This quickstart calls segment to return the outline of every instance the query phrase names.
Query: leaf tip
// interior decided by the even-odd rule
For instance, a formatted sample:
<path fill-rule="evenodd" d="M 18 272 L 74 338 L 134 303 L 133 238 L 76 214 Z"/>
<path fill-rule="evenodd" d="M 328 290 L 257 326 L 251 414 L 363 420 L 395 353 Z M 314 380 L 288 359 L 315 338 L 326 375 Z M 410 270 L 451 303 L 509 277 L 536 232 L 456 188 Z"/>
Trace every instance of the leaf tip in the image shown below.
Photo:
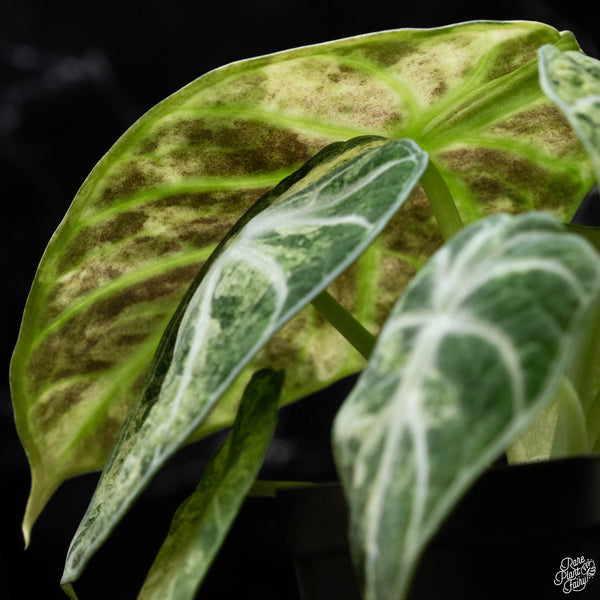
<path fill-rule="evenodd" d="M 22 523 L 22 533 L 24 541 L 24 548 L 26 549 L 29 547 L 31 539 L 31 532 L 34 524 L 41 511 L 33 500 L 33 495 L 30 495 L 26 508 L 24 517 Z"/>
<path fill-rule="evenodd" d="M 61 587 L 65 594 L 72 600 L 78 600 L 77 596 L 71 583 L 67 582 L 65 583 L 61 583 Z"/>
<path fill-rule="evenodd" d="M 37 475 L 35 470 L 32 467 L 32 481 L 31 488 L 26 507 L 22 523 L 22 533 L 25 545 L 25 549 L 28 548 L 31 540 L 31 533 L 35 522 L 56 489 L 57 485 L 47 485 L 46 482 L 42 483 Z"/>
<path fill-rule="evenodd" d="M 25 550 L 29 547 L 30 543 L 30 539 L 31 527 L 26 524 L 24 520 L 23 522 L 22 527 L 22 532 L 24 543 L 24 550 Z"/>

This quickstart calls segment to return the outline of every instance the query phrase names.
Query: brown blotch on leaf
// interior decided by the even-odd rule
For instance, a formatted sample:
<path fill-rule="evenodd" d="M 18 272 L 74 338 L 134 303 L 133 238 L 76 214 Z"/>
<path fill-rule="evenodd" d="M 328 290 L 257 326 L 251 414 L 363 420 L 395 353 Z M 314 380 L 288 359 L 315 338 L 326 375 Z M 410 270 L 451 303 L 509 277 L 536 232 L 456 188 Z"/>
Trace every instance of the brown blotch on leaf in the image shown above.
<path fill-rule="evenodd" d="M 551 154 L 560 158 L 580 148 L 580 142 L 564 114 L 554 104 L 544 103 L 530 109 L 511 115 L 494 125 L 491 129 L 492 133 L 499 133 L 503 135 L 526 137 L 533 137 L 540 140 Z"/>
<path fill-rule="evenodd" d="M 168 235 L 150 235 L 133 238 L 130 242 L 125 242 L 119 250 L 118 255 L 114 258 L 119 262 L 134 265 L 152 258 L 156 258 L 174 254 L 181 250 L 181 245 L 178 240 L 174 239 Z"/>
<path fill-rule="evenodd" d="M 304 336 L 310 313 L 306 306 L 305 308 L 292 317 L 265 345 L 257 354 L 254 360 L 255 364 L 259 367 L 288 368 L 292 365 L 304 362 L 301 353 L 304 342 Z"/>
<path fill-rule="evenodd" d="M 162 297 L 168 296 L 182 289 L 187 288 L 201 267 L 198 263 L 173 269 L 167 273 L 154 276 L 142 282 L 133 285 L 120 292 L 114 294 L 109 298 L 97 302 L 94 306 L 95 315 L 98 320 L 113 319 L 128 308 L 141 302 L 152 302 Z"/>
<path fill-rule="evenodd" d="M 188 221 L 181 223 L 177 230 L 175 235 L 179 241 L 193 247 L 204 248 L 208 246 L 219 242 L 231 228 L 234 224 L 233 220 L 213 217 L 199 217 Z"/>
<path fill-rule="evenodd" d="M 433 254 L 444 242 L 428 201 L 421 187 L 417 186 L 411 193 L 399 211 L 387 225 L 382 233 L 386 247 L 392 251 L 416 257 Z"/>
<path fill-rule="evenodd" d="M 111 205 L 116 201 L 128 199 L 142 191 L 157 185 L 163 183 L 163 178 L 159 175 L 161 170 L 159 166 L 146 159 L 133 159 L 125 163 L 119 163 L 113 172 L 109 172 L 105 178 L 106 184 L 95 203 L 97 207 L 104 208 Z"/>
<path fill-rule="evenodd" d="M 447 82 L 442 79 L 440 79 L 436 86 L 431 90 L 431 92 L 434 97 L 440 97 L 444 95 L 448 90 L 448 86 Z"/>
<path fill-rule="evenodd" d="M 309 144 L 296 132 L 255 121 L 245 120 L 241 118 L 229 119 L 217 117 L 211 119 L 199 119 L 195 121 L 187 121 L 185 127 L 180 123 L 174 126 L 172 133 L 176 145 L 161 157 L 161 165 L 185 179 L 205 176 L 216 177 L 242 176 L 270 172 L 289 167 L 305 162 L 319 149 Z"/>
<path fill-rule="evenodd" d="M 527 202 L 524 195 L 528 192 L 538 195 L 544 187 L 539 184 L 546 178 L 546 171 L 530 161 L 513 153 L 489 148 L 470 148 L 464 147 L 439 154 L 438 158 L 462 179 L 467 182 L 481 202 L 492 202 L 501 194 L 512 197 L 519 204 Z"/>
<path fill-rule="evenodd" d="M 32 353 L 27 371 L 28 377 L 27 386 L 32 396 L 49 383 L 58 382 L 66 378 L 84 374 L 101 373 L 112 368 L 133 352 L 151 335 L 156 335 L 156 328 L 170 317 L 201 265 L 192 264 L 149 278 L 107 298 L 96 302 L 85 311 L 74 316 L 57 331 L 48 335 Z M 138 313 L 140 304 L 144 305 L 144 311 Z"/>
<path fill-rule="evenodd" d="M 159 133 L 154 135 L 146 137 L 142 139 L 138 147 L 134 152 L 134 155 L 137 156 L 151 155 L 159 148 L 161 141 Z"/>
<path fill-rule="evenodd" d="M 43 433 L 51 428 L 53 424 L 73 407 L 78 404 L 85 395 L 86 390 L 94 383 L 90 381 L 80 381 L 74 383 L 68 387 L 64 386 L 54 391 L 47 396 L 44 402 L 35 404 L 30 414 L 30 418 L 35 428 Z"/>
<path fill-rule="evenodd" d="M 292 339 L 279 336 L 275 336 L 269 340 L 268 344 L 264 347 L 262 355 L 269 358 L 269 366 L 275 367 L 293 365 L 298 359 L 299 349 Z"/>
<path fill-rule="evenodd" d="M 495 56 L 493 61 L 489 67 L 486 76 L 486 80 L 493 80 L 515 71 L 528 62 L 537 60 L 537 51 L 543 44 L 555 42 L 549 36 L 548 32 L 544 30 L 537 30 L 528 33 L 522 37 L 508 39 L 498 44 L 495 49 Z"/>
<path fill-rule="evenodd" d="M 174 147 L 161 158 L 163 163 L 184 177 L 201 176 L 231 176 L 267 172 L 288 167 L 307 160 L 319 149 L 308 146 L 296 132 L 258 121 L 248 120 L 241 118 L 212 117 L 214 118 L 183 119 L 165 128 L 161 135 Z"/>
<path fill-rule="evenodd" d="M 60 275 L 67 272 L 73 268 L 90 252 L 103 244 L 119 242 L 140 232 L 144 227 L 147 217 L 143 211 L 131 210 L 117 215 L 104 221 L 91 225 L 82 227 L 67 244 L 65 249 L 57 266 L 57 274 Z"/>
<path fill-rule="evenodd" d="M 399 257 L 388 255 L 381 258 L 379 269 L 378 290 L 375 307 L 375 312 L 374 319 L 378 327 L 382 327 L 406 286 L 416 274 L 416 268 L 406 261 Z"/>
<path fill-rule="evenodd" d="M 159 212 L 163 209 L 170 208 L 186 208 L 199 209 L 211 207 L 215 204 L 215 192 L 210 191 L 208 192 L 184 193 L 172 194 L 155 199 L 152 203 L 153 207 Z"/>
<path fill-rule="evenodd" d="M 85 321 L 80 318 L 73 318 L 61 330 L 47 336 L 32 353 L 27 368 L 28 379 L 26 383 L 29 394 L 34 397 L 48 384 L 54 383 L 66 378 L 105 371 L 113 366 L 114 357 L 108 356 L 104 359 L 94 355 L 93 348 L 97 341 L 85 335 Z"/>
<path fill-rule="evenodd" d="M 169 195 L 153 201 L 152 206 L 158 213 L 167 209 L 182 209 L 195 211 L 199 218 L 211 219 L 214 214 L 220 220 L 225 219 L 237 221 L 259 198 L 271 188 L 260 188 L 256 189 L 218 190 L 203 192 Z M 197 217 L 193 215 L 192 221 Z"/>
<path fill-rule="evenodd" d="M 358 284 L 358 263 L 357 260 L 333 281 L 328 290 L 347 311 L 352 312 L 356 309 L 356 296 Z"/>
<path fill-rule="evenodd" d="M 141 343 L 147 339 L 148 335 L 147 333 L 139 333 L 137 334 L 133 333 L 131 334 L 122 334 L 117 336 L 115 342 L 120 346 L 133 346 L 137 345 Z"/>
<path fill-rule="evenodd" d="M 107 457 L 120 431 L 124 418 L 116 418 L 110 415 L 105 415 L 102 419 L 96 426 L 93 432 L 85 436 L 82 440 L 75 448 L 72 459 L 73 464 L 77 466 L 77 473 L 85 471 L 102 469 L 105 463 Z"/>
<path fill-rule="evenodd" d="M 213 142 L 214 134 L 212 128 L 207 125 L 208 121 L 202 118 L 198 119 L 187 118 L 179 120 L 165 130 L 165 135 L 173 138 L 177 141 L 184 141 L 191 146 L 203 146 L 209 142 Z"/>
<path fill-rule="evenodd" d="M 291 167 L 307 161 L 319 149 L 308 145 L 297 132 L 272 126 L 257 122 L 236 119 L 231 124 L 231 129 L 227 128 L 219 129 L 215 135 L 214 142 L 226 151 L 213 153 L 213 158 L 208 161 L 208 170 L 216 175 L 231 174 L 244 174 L 267 173 L 281 169 Z M 235 141 L 231 141 L 231 135 Z"/>
<path fill-rule="evenodd" d="M 53 380 L 57 382 L 67 378 L 82 375 L 90 375 L 96 373 L 101 373 L 109 370 L 114 366 L 114 362 L 96 359 L 90 356 L 83 356 L 70 352 L 73 362 L 69 362 L 60 368 L 56 369 L 53 375 Z M 92 340 L 88 340 L 88 343 L 93 343 Z M 80 359 L 77 361 L 77 356 Z"/>
<path fill-rule="evenodd" d="M 565 178 L 563 173 L 544 169 L 541 165 L 535 164 L 526 158 L 508 152 L 486 148 L 461 148 L 440 154 L 438 158 L 469 186 L 478 201 L 485 205 L 485 213 L 507 212 L 515 214 L 525 210 L 558 209 L 566 214 L 577 206 L 579 191 L 577 181 Z"/>
<path fill-rule="evenodd" d="M 417 51 L 420 45 L 410 40 L 399 40 L 397 41 L 381 41 L 355 46 L 350 50 L 353 53 L 357 51 L 361 52 L 369 60 L 382 67 L 390 67 L 397 63 L 406 56 Z"/>

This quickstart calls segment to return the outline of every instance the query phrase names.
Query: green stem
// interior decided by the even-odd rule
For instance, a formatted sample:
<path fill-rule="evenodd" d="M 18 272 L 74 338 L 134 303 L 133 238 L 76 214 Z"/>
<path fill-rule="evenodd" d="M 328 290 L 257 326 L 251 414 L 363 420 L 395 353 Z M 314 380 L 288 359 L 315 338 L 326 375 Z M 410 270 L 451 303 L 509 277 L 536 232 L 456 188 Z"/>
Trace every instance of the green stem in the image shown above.
<path fill-rule="evenodd" d="M 368 359 L 371 353 L 375 343 L 375 337 L 326 291 L 322 291 L 312 302 L 313 306 L 343 335 L 362 356 Z"/>
<path fill-rule="evenodd" d="M 299 487 L 315 486 L 316 484 L 312 482 L 292 481 L 280 481 L 260 480 L 256 480 L 249 491 L 247 495 L 251 497 L 277 497 L 277 489 L 285 489 Z"/>
<path fill-rule="evenodd" d="M 420 182 L 424 190 L 434 214 L 444 241 L 446 241 L 462 228 L 463 224 L 451 193 L 438 169 L 429 157 L 428 165 L 422 176 Z"/>

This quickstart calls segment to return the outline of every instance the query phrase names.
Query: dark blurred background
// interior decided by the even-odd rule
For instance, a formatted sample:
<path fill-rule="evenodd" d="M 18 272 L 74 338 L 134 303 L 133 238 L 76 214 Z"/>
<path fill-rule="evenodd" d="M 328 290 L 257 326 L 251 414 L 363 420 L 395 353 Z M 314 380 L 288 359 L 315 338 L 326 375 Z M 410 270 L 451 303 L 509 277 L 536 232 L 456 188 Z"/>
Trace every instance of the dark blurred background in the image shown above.
<path fill-rule="evenodd" d="M 596 20 L 590 13 L 589 0 L 574 0 L 557 4 L 536 0 L 492 2 L 380 1 L 369 2 L 248 0 L 241 2 L 186 2 L 182 0 L 109 1 L 101 3 L 4 0 L 0 18 L 0 176 L 3 211 L 2 264 L 4 319 L 0 447 L 2 518 L 0 533 L 0 595 L 2 599 L 64 598 L 58 584 L 67 547 L 95 486 L 97 475 L 82 476 L 63 485 L 36 523 L 30 549 L 24 552 L 19 528 L 29 488 L 28 466 L 14 429 L 8 384 L 8 367 L 28 289 L 45 246 L 86 175 L 122 132 L 154 104 L 201 74 L 232 61 L 295 47 L 374 31 L 404 27 L 431 27 L 475 19 L 532 19 L 573 31 L 585 52 L 598 58 L 600 42 Z M 221 438 L 216 437 L 184 450 L 153 483 L 107 545 L 99 553 L 76 588 L 81 599 L 133 599 L 166 532 L 174 508 L 194 489 L 207 458 Z M 199 596 L 208 599 L 224 598 L 297 599 L 292 567 L 277 548 L 273 501 L 252 499 L 247 503 Z M 343 381 L 336 388 L 282 411 L 277 432 L 265 464 L 265 477 L 325 481 L 335 476 L 328 450 L 329 427 L 341 392 L 351 384 Z"/>

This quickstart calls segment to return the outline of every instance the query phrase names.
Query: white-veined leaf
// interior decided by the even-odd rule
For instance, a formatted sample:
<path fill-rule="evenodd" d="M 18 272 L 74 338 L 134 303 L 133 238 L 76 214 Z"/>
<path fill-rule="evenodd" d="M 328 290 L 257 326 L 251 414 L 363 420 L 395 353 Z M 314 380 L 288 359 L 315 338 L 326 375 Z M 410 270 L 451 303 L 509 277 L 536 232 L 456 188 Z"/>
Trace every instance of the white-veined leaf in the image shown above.
<path fill-rule="evenodd" d="M 350 538 L 354 559 L 363 583 L 366 600 L 403 599 L 419 554 L 453 505 L 484 468 L 534 419 L 556 393 L 584 316 L 600 289 L 600 262 L 595 250 L 581 237 L 565 233 L 562 226 L 548 215 L 532 213 L 518 217 L 494 216 L 475 223 L 452 238 L 417 275 L 387 321 L 365 371 L 338 414 L 333 430 L 336 459 L 350 505 Z"/>
<path fill-rule="evenodd" d="M 135 498 L 168 457 L 181 446 L 256 352 L 291 316 L 323 290 L 364 251 L 402 204 L 421 176 L 427 164 L 427 156 L 412 140 L 393 140 L 366 138 L 363 143 L 349 142 L 345 163 L 343 153 L 332 163 L 319 164 L 243 227 L 221 247 L 188 302 L 179 327 L 168 370 L 149 381 L 141 400 L 131 413 L 108 461 L 95 494 L 69 549 L 63 579 L 65 584 L 77 578 L 88 560 Z"/>
<path fill-rule="evenodd" d="M 548 44 L 541 47 L 539 51 L 539 63 L 540 83 L 543 90 L 550 99 L 555 102 L 565 115 L 577 133 L 587 151 L 598 181 L 600 183 L 600 61 L 573 50 L 562 51 Z"/>

